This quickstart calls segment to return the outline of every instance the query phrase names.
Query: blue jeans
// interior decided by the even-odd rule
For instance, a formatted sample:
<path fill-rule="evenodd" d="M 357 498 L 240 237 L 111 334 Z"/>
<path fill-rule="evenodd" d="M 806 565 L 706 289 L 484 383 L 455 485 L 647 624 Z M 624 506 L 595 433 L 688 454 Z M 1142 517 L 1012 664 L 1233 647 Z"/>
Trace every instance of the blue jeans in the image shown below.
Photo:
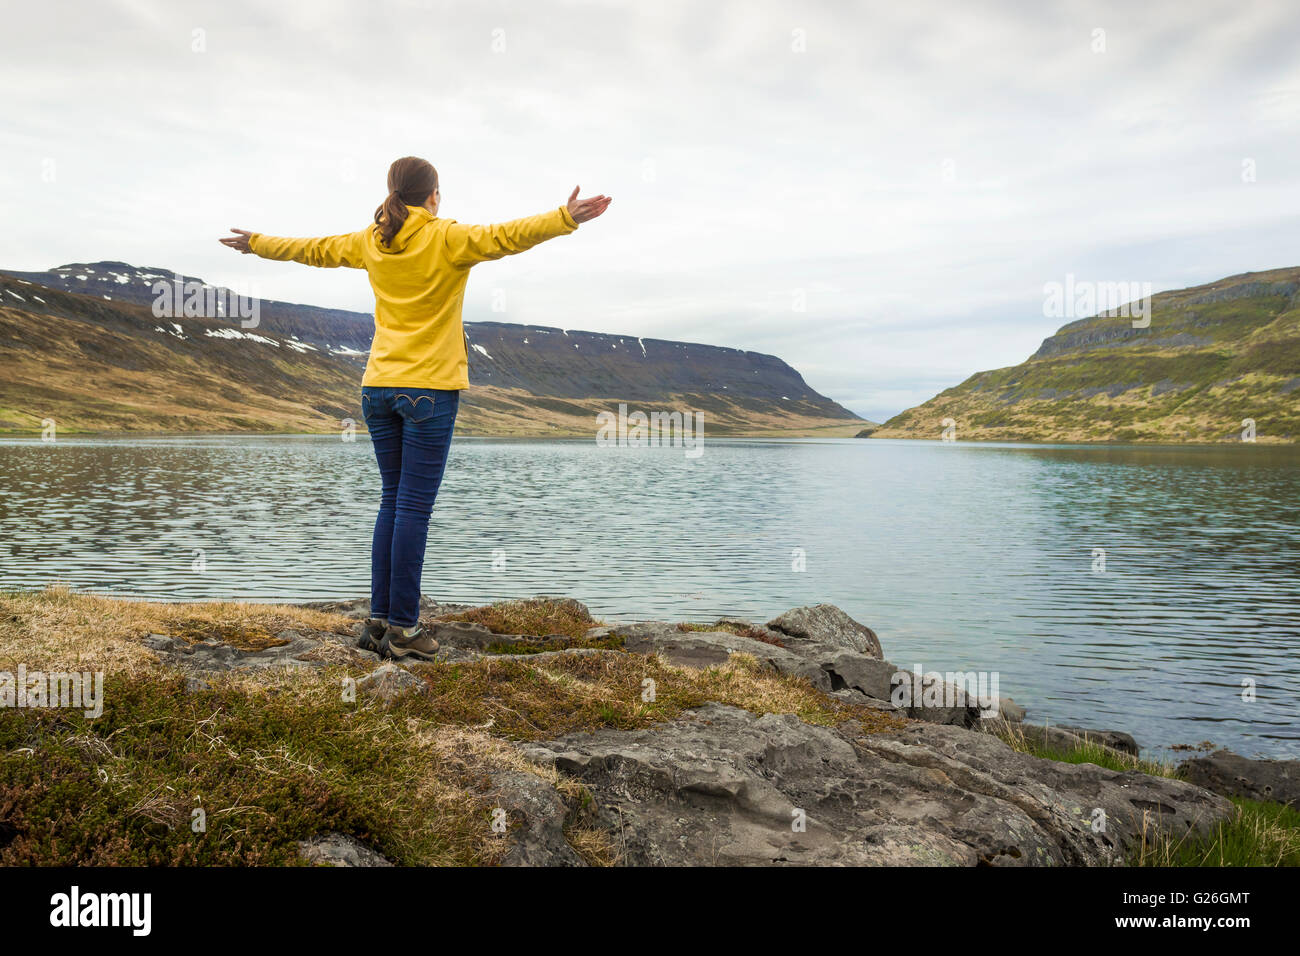
<path fill-rule="evenodd" d="M 418 623 L 422 571 L 430 516 L 445 468 L 459 404 L 460 391 L 370 386 L 362 388 L 362 409 L 378 462 L 382 487 L 381 500 L 372 540 L 371 618 L 388 618 L 391 625 L 410 627 Z"/>

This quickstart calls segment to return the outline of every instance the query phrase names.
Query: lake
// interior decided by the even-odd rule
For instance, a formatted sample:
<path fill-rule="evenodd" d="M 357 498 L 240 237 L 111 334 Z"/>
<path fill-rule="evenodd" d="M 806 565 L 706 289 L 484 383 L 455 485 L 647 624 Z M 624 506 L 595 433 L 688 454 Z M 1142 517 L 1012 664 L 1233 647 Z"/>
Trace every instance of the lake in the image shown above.
<path fill-rule="evenodd" d="M 903 667 L 998 671 L 1001 691 L 1029 708 L 1031 719 L 1127 730 L 1151 753 L 1206 739 L 1248 755 L 1300 757 L 1300 448 L 1253 445 L 1202 447 L 991 444 L 862 440 L 709 440 L 697 459 L 672 448 L 597 447 L 593 441 L 457 439 L 431 527 L 423 591 L 438 601 L 474 603 L 541 593 L 576 596 L 606 620 L 660 619 L 708 621 L 727 614 L 763 621 L 794 605 L 832 602 L 878 632 L 888 658 Z M 35 588 L 57 581 L 81 590 L 148 599 L 298 601 L 367 595 L 368 548 L 379 481 L 365 434 L 350 442 L 324 436 L 0 439 L 0 588 Z"/>

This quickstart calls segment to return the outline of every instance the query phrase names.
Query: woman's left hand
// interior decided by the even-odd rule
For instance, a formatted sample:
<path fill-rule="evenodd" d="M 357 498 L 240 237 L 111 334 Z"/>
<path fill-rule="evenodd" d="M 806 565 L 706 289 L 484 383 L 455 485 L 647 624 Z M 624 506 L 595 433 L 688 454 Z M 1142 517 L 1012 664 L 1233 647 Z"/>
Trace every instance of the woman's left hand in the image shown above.
<path fill-rule="evenodd" d="M 576 185 L 567 203 L 567 209 L 575 221 L 580 224 L 591 220 L 601 215 L 612 201 L 612 198 L 601 195 L 580 200 L 578 199 L 579 187 Z"/>
<path fill-rule="evenodd" d="M 252 252 L 249 244 L 249 240 L 252 234 L 250 231 L 243 230 L 231 227 L 231 231 L 238 235 L 219 239 L 222 244 L 244 254 L 248 254 Z"/>

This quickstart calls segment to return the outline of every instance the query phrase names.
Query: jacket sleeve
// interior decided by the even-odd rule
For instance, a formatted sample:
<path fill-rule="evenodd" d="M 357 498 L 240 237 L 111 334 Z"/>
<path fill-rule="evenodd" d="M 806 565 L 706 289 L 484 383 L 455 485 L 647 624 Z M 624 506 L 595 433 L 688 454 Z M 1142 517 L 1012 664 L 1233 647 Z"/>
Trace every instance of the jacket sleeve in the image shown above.
<path fill-rule="evenodd" d="M 525 251 L 547 240 L 569 234 L 579 226 L 564 206 L 549 212 L 494 225 L 468 225 L 452 222 L 445 233 L 449 260 L 457 266 L 467 267 L 483 261 L 492 260 Z"/>
<path fill-rule="evenodd" d="M 284 261 L 294 261 L 315 267 L 334 268 L 342 266 L 353 268 L 365 268 L 362 253 L 364 232 L 346 234 L 320 238 L 282 238 L 255 233 L 250 236 L 249 249 L 260 257 Z"/>

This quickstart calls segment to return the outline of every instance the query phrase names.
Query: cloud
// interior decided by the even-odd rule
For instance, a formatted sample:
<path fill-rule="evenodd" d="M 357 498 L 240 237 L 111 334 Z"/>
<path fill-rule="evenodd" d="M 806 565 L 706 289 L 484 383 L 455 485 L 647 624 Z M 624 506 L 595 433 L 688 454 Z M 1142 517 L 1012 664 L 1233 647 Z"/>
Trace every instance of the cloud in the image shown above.
<path fill-rule="evenodd" d="M 480 267 L 471 281 L 466 317 L 483 318 L 493 288 L 507 289 L 507 320 L 701 341 L 775 353 L 803 371 L 810 384 L 869 417 L 882 419 L 981 369 L 1018 363 L 1058 324 L 1042 315 L 1041 286 L 1068 273 L 1104 280 L 1144 280 L 1160 290 L 1291 262 L 1277 250 L 1295 247 L 1300 182 L 1289 159 L 1300 120 L 1297 16 L 1276 2 L 981 4 L 933 3 L 522 3 L 167 3 L 136 0 L 99 5 L 47 2 L 9 11 L 0 56 L 7 111 L 0 135 L 0 265 L 33 270 L 71 261 L 122 259 L 255 286 L 271 297 L 368 311 L 365 276 L 235 258 L 214 242 L 231 225 L 290 235 L 328 234 L 363 227 L 383 195 L 386 164 L 407 152 L 431 158 L 443 176 L 444 214 L 465 221 L 497 221 L 559 205 L 575 183 L 616 196 L 607 218 L 524 256 Z M 1248 160 L 1258 180 L 1242 182 Z"/>

